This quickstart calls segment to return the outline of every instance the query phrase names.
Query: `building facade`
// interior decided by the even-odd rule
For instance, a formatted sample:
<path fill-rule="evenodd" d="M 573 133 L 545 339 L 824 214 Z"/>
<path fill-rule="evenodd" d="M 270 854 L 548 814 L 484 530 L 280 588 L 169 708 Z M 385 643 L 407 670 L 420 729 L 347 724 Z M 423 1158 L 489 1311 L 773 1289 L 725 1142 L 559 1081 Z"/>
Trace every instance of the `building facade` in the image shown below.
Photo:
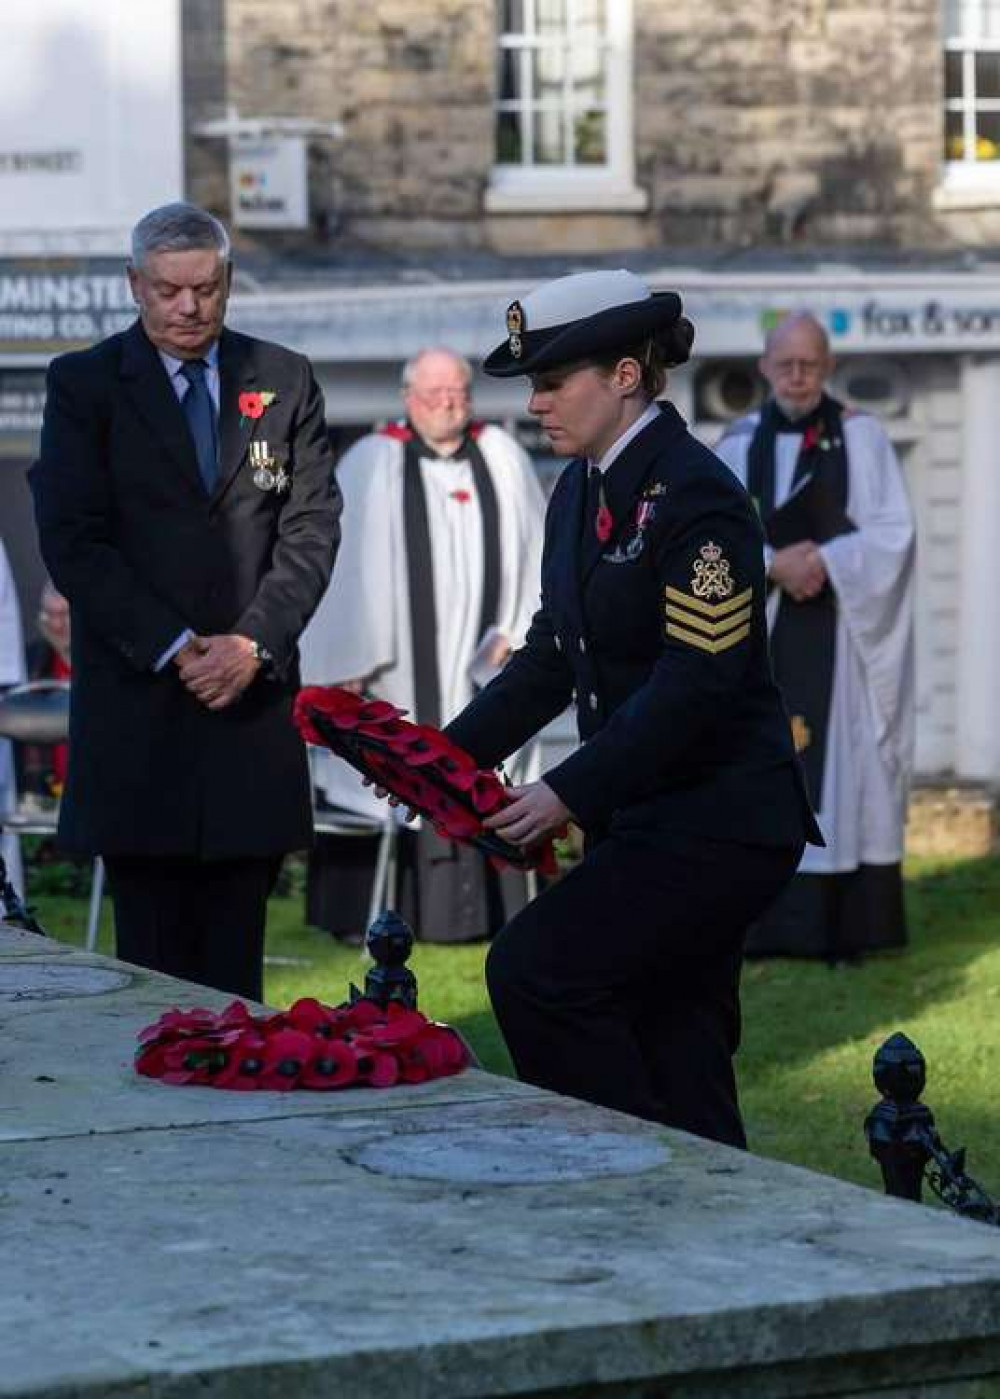
<path fill-rule="evenodd" d="M 0 102 L 17 120 L 0 159 L 0 205 L 0 529 L 16 566 L 29 619 L 40 579 L 24 476 L 40 418 L 44 367 L 53 354 L 128 324 L 133 315 L 121 264 L 129 226 L 148 206 L 184 195 L 213 209 L 233 228 L 238 258 L 233 323 L 310 354 L 325 390 L 331 431 L 338 443 L 397 412 L 400 366 L 423 343 L 450 343 L 477 362 L 499 337 L 506 303 L 546 276 L 589 265 L 632 265 L 657 286 L 680 289 L 698 329 L 695 359 L 670 386 L 681 408 L 708 442 L 761 394 L 755 363 L 766 329 L 783 310 L 810 305 L 823 317 L 839 360 L 835 391 L 883 417 L 903 459 L 918 519 L 918 767 L 921 774 L 1000 782 L 1000 729 L 993 716 L 1000 679 L 988 639 L 1000 557 L 992 542 L 1000 524 L 1000 236 L 1000 4 L 993 0 L 809 0 L 710 7 L 681 0 L 204 0 L 11 1 Z M 478 412 L 510 425 L 536 454 L 543 478 L 557 470 L 527 417 L 518 381 L 479 381 Z M 66 53 L 89 53 L 89 105 L 66 77 Z"/>
<path fill-rule="evenodd" d="M 696 0 L 390 0 L 183 0 L 191 193 L 224 211 L 228 203 L 225 150 L 196 129 L 234 106 L 245 117 L 276 115 L 341 125 L 341 138 L 317 136 L 310 144 L 311 227 L 290 244 L 321 245 L 338 236 L 388 248 L 488 248 L 501 253 L 844 244 L 867 242 L 926 248 L 988 245 L 1000 236 L 1000 8 L 991 0 L 806 0 L 706 5 Z"/>

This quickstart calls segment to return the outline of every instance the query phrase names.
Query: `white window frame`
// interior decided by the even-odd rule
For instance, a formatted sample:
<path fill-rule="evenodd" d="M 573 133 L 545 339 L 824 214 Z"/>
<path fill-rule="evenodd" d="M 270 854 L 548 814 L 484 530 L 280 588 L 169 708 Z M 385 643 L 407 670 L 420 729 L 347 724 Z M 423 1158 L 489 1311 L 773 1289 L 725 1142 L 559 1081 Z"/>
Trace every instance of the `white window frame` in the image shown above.
<path fill-rule="evenodd" d="M 1000 206 L 1000 160 L 975 160 L 976 110 L 1000 112 L 1000 98 L 975 100 L 975 56 L 982 51 L 1000 53 L 1000 38 L 984 39 L 981 21 L 983 0 L 960 0 L 962 8 L 962 32 L 957 35 L 944 33 L 944 52 L 962 54 L 963 70 L 963 98 L 945 99 L 943 112 L 957 111 L 962 113 L 965 153 L 958 159 L 944 159 L 942 180 L 934 196 L 935 207 L 942 210 Z"/>
<path fill-rule="evenodd" d="M 605 101 L 607 160 L 604 165 L 519 165 L 494 163 L 485 195 L 486 212 L 565 212 L 569 211 L 634 212 L 648 208 L 648 196 L 635 182 L 633 98 L 633 0 L 606 0 L 608 65 Z"/>

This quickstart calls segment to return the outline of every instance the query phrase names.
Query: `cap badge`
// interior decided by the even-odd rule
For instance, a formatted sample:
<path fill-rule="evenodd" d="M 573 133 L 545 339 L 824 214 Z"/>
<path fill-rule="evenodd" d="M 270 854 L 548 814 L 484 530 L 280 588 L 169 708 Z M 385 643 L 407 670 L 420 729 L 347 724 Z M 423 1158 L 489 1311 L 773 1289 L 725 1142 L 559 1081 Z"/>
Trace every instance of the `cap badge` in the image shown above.
<path fill-rule="evenodd" d="M 506 314 L 506 322 L 509 339 L 509 349 L 512 356 L 517 360 L 521 357 L 523 347 L 521 339 L 524 328 L 524 315 L 522 306 L 518 301 L 514 301 L 508 308 Z"/>

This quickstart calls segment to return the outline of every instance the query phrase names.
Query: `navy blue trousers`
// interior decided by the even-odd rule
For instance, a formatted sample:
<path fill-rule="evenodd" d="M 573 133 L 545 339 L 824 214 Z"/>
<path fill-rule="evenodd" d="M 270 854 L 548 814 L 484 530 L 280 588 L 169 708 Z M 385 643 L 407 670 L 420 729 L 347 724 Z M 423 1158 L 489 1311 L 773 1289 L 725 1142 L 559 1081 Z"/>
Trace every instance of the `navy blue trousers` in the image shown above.
<path fill-rule="evenodd" d="M 593 845 L 577 867 L 543 893 L 504 927 L 493 943 L 487 961 L 487 981 L 493 1006 L 519 1078 L 539 1086 L 738 1147 L 746 1146 L 732 1062 L 740 1040 L 739 981 L 745 930 L 793 876 L 802 848 L 753 846 L 683 834 L 632 829 L 611 833 Z"/>

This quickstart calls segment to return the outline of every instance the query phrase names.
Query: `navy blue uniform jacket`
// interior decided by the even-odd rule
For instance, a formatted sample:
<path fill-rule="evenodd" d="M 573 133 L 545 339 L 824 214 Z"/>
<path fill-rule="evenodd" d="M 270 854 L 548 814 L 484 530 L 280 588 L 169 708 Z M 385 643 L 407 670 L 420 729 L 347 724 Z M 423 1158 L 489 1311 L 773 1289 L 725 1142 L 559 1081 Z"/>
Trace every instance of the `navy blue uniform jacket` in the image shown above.
<path fill-rule="evenodd" d="M 335 487 L 322 398 L 306 359 L 281 347 L 225 330 L 220 337 L 220 475 L 212 496 L 205 492 L 186 419 L 158 354 L 137 322 L 130 330 L 51 364 L 39 457 L 31 474 L 42 553 L 56 585 L 72 603 L 72 684 L 68 779 L 60 816 L 61 843 L 82 854 L 234 858 L 271 856 L 311 841 L 311 807 L 305 748 L 289 719 L 297 684 L 296 641 L 326 588 L 339 537 L 340 494 Z M 156 662 L 186 627 L 204 635 L 238 632 L 262 643 L 275 658 L 274 678 L 259 674 L 235 704 L 213 713 L 187 692 L 173 663 L 156 673 Z M 254 485 L 250 440 L 264 441 L 286 469 L 291 487 L 281 493 Z M 275 401 L 256 420 L 240 413 L 242 391 L 272 392 Z"/>
<path fill-rule="evenodd" d="M 451 724 L 446 732 L 484 765 L 496 765 L 574 701 L 582 745 L 544 777 L 588 833 L 640 829 L 697 833 L 709 838 L 772 846 L 822 841 L 807 799 L 783 704 L 771 675 L 767 645 L 762 532 L 750 499 L 731 471 L 689 433 L 677 411 L 665 403 L 659 419 L 642 430 L 613 463 L 604 483 L 615 524 L 611 538 L 602 545 L 585 518 L 587 463 L 574 460 L 560 477 L 549 504 L 542 569 L 541 603 L 523 646 L 494 681 Z"/>

